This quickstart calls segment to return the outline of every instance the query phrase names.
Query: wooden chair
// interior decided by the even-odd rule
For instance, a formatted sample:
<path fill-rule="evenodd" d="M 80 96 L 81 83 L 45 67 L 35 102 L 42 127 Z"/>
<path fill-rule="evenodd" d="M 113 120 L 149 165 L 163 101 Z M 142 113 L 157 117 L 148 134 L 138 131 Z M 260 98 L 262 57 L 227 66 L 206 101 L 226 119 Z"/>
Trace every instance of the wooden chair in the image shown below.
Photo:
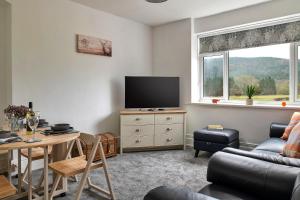
<path fill-rule="evenodd" d="M 83 189 L 87 182 L 88 188 L 94 189 L 110 198 L 110 199 L 115 200 L 115 197 L 112 189 L 111 182 L 108 171 L 106 160 L 101 142 L 100 143 L 101 136 L 96 136 L 89 134 L 81 133 L 80 138 L 86 142 L 87 140 L 92 146 L 92 150 L 87 160 L 85 155 L 83 155 L 82 147 L 78 138 L 76 141 L 77 147 L 79 151 L 80 156 L 72 158 L 69 156 L 72 146 L 69 149 L 66 156 L 66 160 L 55 162 L 49 164 L 49 168 L 54 171 L 56 175 L 50 195 L 50 200 L 52 200 L 55 194 L 55 192 L 62 177 L 66 178 L 80 174 L 83 174 L 81 178 L 79 187 L 77 191 L 75 199 L 79 200 L 81 196 Z M 90 171 L 103 167 L 106 181 L 109 191 L 101 188 L 93 184 L 89 176 Z M 95 156 L 97 149 L 100 154 L 101 160 L 97 162 L 93 162 Z"/>
<path fill-rule="evenodd" d="M 0 176 L 0 199 L 5 198 L 10 196 L 15 195 L 17 190 L 16 189 L 4 176 Z"/>
<path fill-rule="evenodd" d="M 39 147 L 37 148 L 33 148 L 32 151 L 31 158 L 32 156 L 32 161 L 40 160 L 44 158 L 44 149 Z M 28 163 L 21 178 L 22 182 L 21 188 L 23 184 L 28 185 L 28 182 L 26 180 L 28 173 Z M 28 149 L 22 149 L 21 151 L 21 155 L 26 158 L 27 158 L 28 161 Z M 49 157 L 51 163 L 52 161 L 51 153 L 52 151 L 52 146 L 49 146 L 48 151 L 48 153 Z M 43 183 L 44 174 L 42 173 L 41 177 L 40 178 L 39 182 L 37 186 L 40 187 Z"/>

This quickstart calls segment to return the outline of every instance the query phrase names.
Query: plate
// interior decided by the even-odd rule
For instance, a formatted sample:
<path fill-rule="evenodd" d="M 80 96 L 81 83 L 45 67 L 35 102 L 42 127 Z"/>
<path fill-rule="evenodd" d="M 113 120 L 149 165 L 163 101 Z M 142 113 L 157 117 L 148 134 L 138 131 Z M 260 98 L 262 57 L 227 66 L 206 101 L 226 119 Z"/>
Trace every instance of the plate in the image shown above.
<path fill-rule="evenodd" d="M 72 127 L 71 126 L 68 130 L 56 131 L 50 130 L 46 130 L 42 132 L 43 134 L 48 135 L 58 134 L 71 133 L 72 132 L 73 133 L 74 132 L 74 128 Z"/>

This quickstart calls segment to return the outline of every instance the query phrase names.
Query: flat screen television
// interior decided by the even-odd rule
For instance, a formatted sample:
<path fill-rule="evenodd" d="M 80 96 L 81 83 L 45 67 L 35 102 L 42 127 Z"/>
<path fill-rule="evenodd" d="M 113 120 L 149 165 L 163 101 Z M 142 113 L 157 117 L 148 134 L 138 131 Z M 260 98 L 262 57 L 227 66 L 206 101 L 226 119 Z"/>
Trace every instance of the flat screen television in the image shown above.
<path fill-rule="evenodd" d="M 179 77 L 149 77 L 129 76 L 125 76 L 125 108 L 162 108 L 179 107 Z"/>

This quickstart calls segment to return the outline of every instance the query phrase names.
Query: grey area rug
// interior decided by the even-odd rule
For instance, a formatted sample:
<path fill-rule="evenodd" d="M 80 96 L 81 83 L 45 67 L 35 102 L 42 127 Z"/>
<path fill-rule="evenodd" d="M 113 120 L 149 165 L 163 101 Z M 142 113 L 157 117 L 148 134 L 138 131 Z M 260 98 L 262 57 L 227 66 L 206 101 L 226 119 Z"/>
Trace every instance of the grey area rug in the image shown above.
<path fill-rule="evenodd" d="M 163 185 L 187 187 L 194 191 L 198 191 L 208 183 L 206 179 L 207 164 L 210 155 L 204 152 L 200 153 L 198 158 L 194 158 L 194 151 L 190 149 L 188 150 L 156 151 L 132 153 L 124 153 L 123 155 L 107 159 L 109 167 L 109 171 L 111 175 L 114 192 L 118 200 L 142 200 L 147 192 L 156 187 Z M 91 173 L 92 181 L 96 184 L 106 188 L 103 169 L 97 169 Z M 67 196 L 63 197 L 57 197 L 56 200 L 64 199 L 68 200 L 74 199 L 77 188 L 79 184 L 69 180 Z M 87 199 L 91 200 L 95 199 L 102 200 L 106 200 L 99 193 L 86 189 L 82 193 L 81 199 Z M 38 172 L 35 172 L 37 177 Z"/>

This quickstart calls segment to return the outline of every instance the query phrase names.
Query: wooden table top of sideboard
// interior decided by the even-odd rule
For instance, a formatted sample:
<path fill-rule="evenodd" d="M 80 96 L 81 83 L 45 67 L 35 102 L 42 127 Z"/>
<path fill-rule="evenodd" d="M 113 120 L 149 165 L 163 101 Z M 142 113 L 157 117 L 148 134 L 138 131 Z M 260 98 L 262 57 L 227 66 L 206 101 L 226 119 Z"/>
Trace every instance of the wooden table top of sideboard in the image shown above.
<path fill-rule="evenodd" d="M 128 115 L 145 114 L 183 114 L 187 112 L 183 109 L 176 108 L 178 109 L 171 109 L 159 110 L 149 111 L 145 109 L 141 110 L 137 109 L 124 109 L 120 111 L 120 114 L 123 115 Z"/>

